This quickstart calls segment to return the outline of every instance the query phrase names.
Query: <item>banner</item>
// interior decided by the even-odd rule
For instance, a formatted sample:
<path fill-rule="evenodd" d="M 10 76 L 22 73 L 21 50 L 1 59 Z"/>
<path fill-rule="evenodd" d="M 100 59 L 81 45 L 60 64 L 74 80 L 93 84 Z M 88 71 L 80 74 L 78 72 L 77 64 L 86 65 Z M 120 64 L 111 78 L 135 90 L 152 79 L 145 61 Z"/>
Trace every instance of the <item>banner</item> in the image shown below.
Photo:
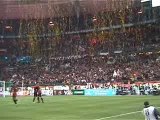
<path fill-rule="evenodd" d="M 9 91 L 5 91 L 5 96 L 10 96 L 10 92 Z M 1 91 L 0 92 L 0 96 L 3 96 L 4 93 Z"/>
<path fill-rule="evenodd" d="M 54 86 L 54 90 L 69 90 L 69 86 Z"/>
<path fill-rule="evenodd" d="M 42 95 L 49 96 L 53 96 L 53 90 L 42 90 Z"/>
<path fill-rule="evenodd" d="M 85 91 L 83 90 L 73 90 L 72 93 L 73 91 L 73 95 L 84 95 L 85 93 Z"/>
<path fill-rule="evenodd" d="M 116 94 L 116 90 L 114 89 L 86 89 L 85 92 L 85 96 L 115 96 Z"/>
<path fill-rule="evenodd" d="M 42 90 L 42 95 L 45 96 L 53 96 L 53 90 Z M 29 95 L 33 95 L 32 96 L 34 95 L 34 91 L 32 90 L 33 91 L 29 91 Z"/>

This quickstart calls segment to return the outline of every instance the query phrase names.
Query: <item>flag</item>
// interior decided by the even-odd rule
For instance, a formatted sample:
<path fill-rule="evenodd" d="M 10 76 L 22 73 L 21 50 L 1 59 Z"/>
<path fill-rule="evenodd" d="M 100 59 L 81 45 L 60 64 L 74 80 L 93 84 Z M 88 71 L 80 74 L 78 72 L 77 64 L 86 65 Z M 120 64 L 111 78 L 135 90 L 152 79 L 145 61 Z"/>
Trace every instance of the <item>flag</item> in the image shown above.
<path fill-rule="evenodd" d="M 124 23 L 125 25 L 125 10 L 120 10 L 119 13 L 119 17 L 120 21 L 123 31 L 125 30 Z"/>
<path fill-rule="evenodd" d="M 117 73 L 116 70 L 114 70 L 113 77 L 117 77 Z"/>

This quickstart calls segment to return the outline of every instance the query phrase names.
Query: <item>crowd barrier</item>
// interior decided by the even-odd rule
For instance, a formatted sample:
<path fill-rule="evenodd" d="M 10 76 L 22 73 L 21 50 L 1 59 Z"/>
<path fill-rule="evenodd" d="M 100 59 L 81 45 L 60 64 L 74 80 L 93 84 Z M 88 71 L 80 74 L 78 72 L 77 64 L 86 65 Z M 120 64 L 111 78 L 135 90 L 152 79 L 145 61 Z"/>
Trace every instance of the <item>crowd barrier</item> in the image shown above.
<path fill-rule="evenodd" d="M 116 90 L 112 89 L 88 89 L 84 90 L 71 90 L 73 91 L 65 90 L 42 90 L 42 95 L 46 96 L 61 95 L 77 95 L 92 96 L 115 96 L 116 94 Z M 26 90 L 24 91 L 18 91 L 17 94 L 19 96 L 33 96 L 33 91 L 30 91 Z M 5 94 L 6 96 L 10 96 L 12 94 L 8 91 L 6 91 Z M 0 93 L 1 96 L 3 94 L 1 93 Z"/>
<path fill-rule="evenodd" d="M 71 90 L 73 91 L 67 90 L 42 90 L 42 95 L 45 96 L 63 95 L 76 95 L 91 96 L 109 96 L 124 95 L 160 95 L 160 90 L 154 90 L 147 92 L 149 91 L 139 91 L 139 93 L 133 93 L 130 91 L 125 91 L 117 92 L 116 90 L 112 89 L 88 89 L 86 90 Z M 33 96 L 33 92 L 31 91 L 18 91 L 17 94 L 19 96 Z M 5 91 L 5 96 L 10 96 L 13 94 L 9 92 L 10 91 Z M 0 91 L 0 96 L 3 96 L 3 92 Z"/>
<path fill-rule="evenodd" d="M 160 82 L 152 82 L 154 83 L 149 82 L 151 83 L 146 83 L 126 84 L 118 84 L 117 86 L 122 86 L 124 88 L 130 88 L 131 84 L 133 86 L 132 88 L 134 89 L 130 90 L 132 89 L 118 89 L 116 90 L 116 85 L 113 87 L 104 88 L 100 88 L 88 89 L 86 88 L 90 88 L 91 84 L 83 85 L 76 85 L 71 88 L 70 87 L 66 85 L 67 86 L 58 85 L 60 86 L 40 86 L 42 91 L 42 95 L 46 96 L 61 95 L 76 95 L 93 96 L 107 96 L 124 95 L 160 95 Z M 17 92 L 18 96 L 33 96 L 33 94 L 34 86 L 30 87 L 24 87 L 26 88 L 19 87 L 19 91 Z M 11 95 L 10 90 L 11 89 L 10 87 L 6 87 L 6 90 L 5 94 L 6 96 L 10 96 Z M 143 85 L 145 89 L 145 86 L 149 86 L 151 89 L 143 90 L 141 92 L 140 87 Z M 3 87 L 0 87 L 0 96 L 3 96 Z M 156 90 L 155 90 L 152 88 L 156 87 L 158 89 Z M 69 89 L 73 89 L 72 91 Z M 98 85 L 101 86 L 101 85 L 102 84 Z"/>

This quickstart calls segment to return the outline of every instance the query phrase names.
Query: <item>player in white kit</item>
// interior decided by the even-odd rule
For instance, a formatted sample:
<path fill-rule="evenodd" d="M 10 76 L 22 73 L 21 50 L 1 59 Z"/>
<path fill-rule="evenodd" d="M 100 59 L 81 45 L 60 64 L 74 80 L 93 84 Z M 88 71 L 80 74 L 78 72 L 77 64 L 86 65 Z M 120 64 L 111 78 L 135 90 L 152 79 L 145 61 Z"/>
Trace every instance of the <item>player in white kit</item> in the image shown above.
<path fill-rule="evenodd" d="M 153 106 L 150 106 L 148 101 L 146 101 L 145 103 L 144 101 L 144 106 L 143 113 L 145 117 L 145 120 L 159 120 L 159 118 L 158 118 L 160 115 L 159 111 Z"/>

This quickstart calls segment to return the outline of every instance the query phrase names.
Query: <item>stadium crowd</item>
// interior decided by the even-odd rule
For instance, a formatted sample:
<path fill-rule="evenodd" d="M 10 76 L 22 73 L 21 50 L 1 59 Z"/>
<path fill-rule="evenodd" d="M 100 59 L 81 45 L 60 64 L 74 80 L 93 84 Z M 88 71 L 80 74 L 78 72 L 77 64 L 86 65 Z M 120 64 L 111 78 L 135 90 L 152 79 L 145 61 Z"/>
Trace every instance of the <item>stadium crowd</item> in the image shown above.
<path fill-rule="evenodd" d="M 160 77 L 159 46 L 160 31 L 158 22 L 150 23 L 141 22 L 149 20 L 151 16 L 147 15 L 137 6 L 135 9 L 127 8 L 122 10 L 110 11 L 103 11 L 94 16 L 80 14 L 79 16 L 68 17 L 64 18 L 59 18 L 39 20 L 12 20 L 13 28 L 7 30 L 5 27 L 1 27 L 0 31 L 1 35 L 4 35 L 5 40 L 0 39 L 0 47 L 9 50 L 9 55 L 12 59 L 3 66 L 0 62 L 1 76 L 2 80 L 15 82 L 21 85 L 23 80 L 25 86 L 34 84 L 38 82 L 48 85 L 61 84 L 78 84 L 97 83 L 120 82 L 128 83 L 128 81 L 132 82 L 141 81 L 155 81 L 160 80 Z M 17 62 L 17 57 L 29 55 L 38 58 L 26 63 L 21 63 Z M 19 31 L 22 36 L 16 38 L 15 36 L 19 35 Z M 66 32 L 74 31 L 75 33 L 71 34 Z M 104 27 L 108 28 L 105 30 L 99 30 Z M 83 30 L 81 33 L 76 33 L 79 30 Z M 54 35 L 46 36 L 49 34 L 53 34 Z M 0 25 L 3 26 L 3 21 Z M 92 30 L 88 32 L 86 30 Z M 51 21 L 52 25 L 49 24 Z M 12 36 L 11 38 L 7 36 Z"/>
<path fill-rule="evenodd" d="M 158 34 L 159 29 L 152 26 L 144 26 L 136 28 L 131 28 L 127 29 L 124 33 L 122 29 L 118 30 L 115 30 L 113 35 L 110 37 L 105 37 L 103 42 L 98 40 L 102 37 L 92 37 L 92 40 L 87 40 L 91 33 L 84 35 L 72 35 L 62 37 L 54 47 L 51 52 L 47 50 L 44 52 L 42 52 L 41 57 L 38 57 L 30 62 L 26 63 L 21 63 L 17 62 L 17 58 L 15 56 L 26 54 L 29 48 L 24 45 L 20 46 L 19 42 L 15 43 L 7 49 L 11 49 L 11 53 L 14 51 L 15 54 L 10 61 L 10 62 L 1 67 L 2 71 L 2 80 L 15 82 L 21 85 L 23 80 L 24 85 L 33 85 L 38 82 L 42 84 L 50 85 L 59 84 L 75 84 L 98 83 L 117 82 L 121 82 L 128 83 L 128 81 L 132 82 L 141 81 L 155 81 L 160 80 L 160 72 L 159 51 L 159 38 Z M 47 43 L 40 44 L 39 49 L 45 49 L 54 46 L 50 46 L 53 41 L 47 41 L 46 39 Z M 53 53 L 58 56 L 64 56 L 62 57 L 52 57 L 49 53 Z M 10 42 L 7 44 L 11 44 Z"/>
<path fill-rule="evenodd" d="M 42 84 L 50 85 L 61 84 L 79 84 L 83 85 L 87 83 L 100 83 L 119 82 L 128 83 L 128 81 L 134 82 L 141 81 L 145 82 L 146 81 L 156 81 L 160 80 L 160 63 L 158 59 L 143 58 L 135 56 L 129 56 L 128 59 L 130 61 L 126 61 L 126 58 L 123 56 L 112 57 L 104 56 L 83 56 L 82 58 L 72 59 L 55 60 L 51 60 L 50 64 L 42 64 L 42 60 L 34 64 L 18 65 L 18 64 L 14 67 L 9 69 L 8 70 L 6 66 L 4 70 L 3 68 L 3 80 L 15 82 L 21 85 L 23 80 L 25 85 L 33 85 L 39 82 Z"/>

